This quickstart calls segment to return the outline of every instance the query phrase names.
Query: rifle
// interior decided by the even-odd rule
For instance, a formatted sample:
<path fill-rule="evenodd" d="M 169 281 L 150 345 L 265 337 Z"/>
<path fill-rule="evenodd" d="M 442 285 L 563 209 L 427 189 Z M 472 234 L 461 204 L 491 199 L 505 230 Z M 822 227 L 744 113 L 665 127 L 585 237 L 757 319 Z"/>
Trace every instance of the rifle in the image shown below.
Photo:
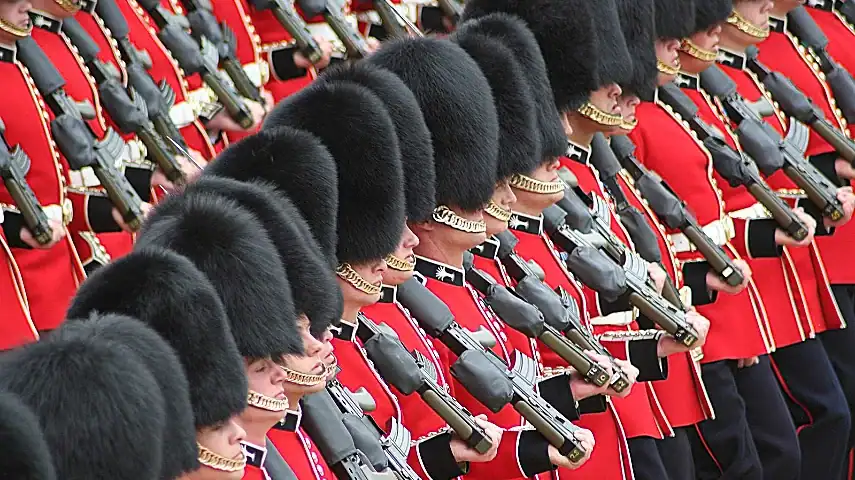
<path fill-rule="evenodd" d="M 91 128 L 83 119 L 77 105 L 71 99 L 64 90 L 65 81 L 39 46 L 32 38 L 25 38 L 17 41 L 19 59 L 27 68 L 37 88 L 55 117 L 51 122 L 51 129 L 55 142 L 73 170 L 79 170 L 85 167 L 91 167 L 114 206 L 118 210 L 127 226 L 133 231 L 139 230 L 143 217 L 140 198 L 128 181 L 115 167 L 116 161 L 121 155 L 125 145 L 121 137 L 113 129 L 108 129 L 103 139 L 98 140 Z"/>
<path fill-rule="evenodd" d="M 566 338 L 556 329 L 545 322 L 543 314 L 533 305 L 527 302 L 510 289 L 497 283 L 490 275 L 470 265 L 466 268 L 466 279 L 473 287 L 484 295 L 485 301 L 503 322 L 530 338 L 535 338 L 540 340 L 583 376 L 584 380 L 601 387 L 610 381 L 610 376 L 597 364 L 590 359 L 581 349 Z"/>
<path fill-rule="evenodd" d="M 360 312 L 356 334 L 363 343 L 365 351 L 382 377 L 404 395 L 418 394 L 429 407 L 442 418 L 467 445 L 482 454 L 488 452 L 492 445 L 484 430 L 474 420 L 474 416 L 461 405 L 439 385 L 435 379 L 436 373 L 427 372 L 428 360 L 415 353 L 409 353 L 388 328 L 383 329 L 383 323 L 379 326 Z"/>
<path fill-rule="evenodd" d="M 645 261 L 629 252 L 623 265 L 617 264 L 623 269 L 602 271 L 606 274 L 596 275 L 587 275 L 589 269 L 580 269 L 575 265 L 597 266 L 604 270 L 609 261 L 602 258 L 602 253 L 597 251 L 581 233 L 570 228 L 565 222 L 566 212 L 554 205 L 544 210 L 544 226 L 551 239 L 569 254 L 567 262 L 569 268 L 578 274 L 583 282 L 602 293 L 607 297 L 622 298 L 638 309 L 641 314 L 655 323 L 681 343 L 690 348 L 698 341 L 698 334 L 686 320 L 684 311 L 667 301 L 649 285 Z M 614 280 L 604 285 L 599 277 L 607 278 L 611 275 Z M 619 274 L 616 278 L 612 275 Z"/>
<path fill-rule="evenodd" d="M 804 7 L 800 6 L 787 14 L 788 20 L 788 29 L 800 40 L 802 44 L 808 47 L 818 61 L 821 71 L 825 74 L 825 78 L 841 111 L 848 122 L 855 122 L 855 81 L 849 72 L 838 64 L 827 52 L 828 39 Z M 851 8 L 852 3 L 848 2 L 838 9 Z"/>
<path fill-rule="evenodd" d="M 313 17 L 318 15 L 322 15 L 325 21 L 330 27 L 345 47 L 348 57 L 354 59 L 359 59 L 367 57 L 369 53 L 369 48 L 364 38 L 346 21 L 340 8 L 329 4 L 330 0 L 298 0 L 302 10 L 308 17 Z"/>
<path fill-rule="evenodd" d="M 733 187 L 744 186 L 769 212 L 781 229 L 796 240 L 803 240 L 808 234 L 807 227 L 792 210 L 763 180 L 755 163 L 748 155 L 735 151 L 726 144 L 711 127 L 698 116 L 698 108 L 674 83 L 659 88 L 659 99 L 672 108 L 685 120 L 711 155 L 714 167 L 728 182 Z"/>
<path fill-rule="evenodd" d="M 298 49 L 303 56 L 313 64 L 319 63 L 323 56 L 323 52 L 317 42 L 308 29 L 306 22 L 303 19 L 295 10 L 291 0 L 251 0 L 251 4 L 258 10 L 270 9 L 276 19 L 295 41 Z"/>
<path fill-rule="evenodd" d="M 187 181 L 179 163 L 169 148 L 155 130 L 153 124 L 149 121 L 146 103 L 131 87 L 128 93 L 114 76 L 109 75 L 105 64 L 98 59 L 99 47 L 80 24 L 72 17 L 63 22 L 62 30 L 77 49 L 98 86 L 98 90 L 102 105 L 121 131 L 126 134 L 134 133 L 143 143 L 150 157 L 153 158 L 166 177 L 176 185 L 183 185 Z"/>
<path fill-rule="evenodd" d="M 373 0 L 373 6 L 381 21 L 388 38 L 409 38 L 411 33 L 416 36 L 420 37 L 424 35 L 417 26 L 397 10 L 393 4 L 388 0 Z"/>
<path fill-rule="evenodd" d="M 213 7 L 209 0 L 180 0 L 188 12 L 186 16 L 191 28 L 191 35 L 201 44 L 205 38 L 216 46 L 220 64 L 234 84 L 237 91 L 243 96 L 263 105 L 264 101 L 258 88 L 248 76 L 241 63 L 236 56 L 237 40 L 234 33 L 225 23 L 219 24 L 213 13 Z"/>
<path fill-rule="evenodd" d="M 412 278 L 398 287 L 398 299 L 411 313 L 428 335 L 439 340 L 458 356 L 451 368 L 452 375 L 480 402 L 492 411 L 497 412 L 509 403 L 542 435 L 563 455 L 575 463 L 585 456 L 584 448 L 575 437 L 576 427 L 552 406 L 534 392 L 534 385 L 525 378 L 508 369 L 507 365 L 491 350 L 486 349 L 455 321 L 453 314 L 445 304 L 416 279 Z M 521 357 L 516 363 L 521 363 Z"/>
<path fill-rule="evenodd" d="M 52 240 L 53 232 L 48 219 L 35 194 L 26 181 L 25 176 L 30 167 L 31 160 L 18 144 L 12 149 L 5 138 L 5 124 L 0 120 L 0 168 L 0 177 L 22 216 L 25 225 L 32 235 L 40 245 L 47 245 Z"/>
<path fill-rule="evenodd" d="M 765 122 L 746 102 L 744 98 L 738 93 L 736 84 L 721 70 L 714 64 L 699 74 L 701 86 L 721 102 L 724 112 L 732 122 L 737 125 L 737 134 L 744 149 L 756 162 L 762 173 L 767 176 L 780 169 L 804 191 L 810 201 L 819 208 L 823 216 L 835 221 L 844 217 L 843 207 L 836 195 L 836 187 L 805 159 L 802 153 L 790 137 L 784 138 L 770 125 Z M 791 122 L 792 133 L 805 126 L 798 122 Z"/>
<path fill-rule="evenodd" d="M 231 118 L 245 129 L 252 127 L 254 123 L 251 113 L 246 105 L 234 91 L 223 81 L 217 68 L 219 58 L 214 46 L 209 42 L 199 43 L 184 30 L 190 25 L 185 17 L 173 14 L 165 10 L 160 4 L 159 0 L 140 0 L 139 3 L 149 14 L 159 30 L 157 35 L 160 40 L 169 51 L 186 74 L 199 73 L 204 82 L 212 90 Z"/>
<path fill-rule="evenodd" d="M 174 97 L 174 93 L 164 79 L 158 87 L 148 73 L 145 60 L 140 52 L 131 43 L 129 37 L 129 28 L 125 19 L 114 0 L 101 0 L 96 3 L 95 11 L 116 41 L 119 52 L 124 62 L 129 84 L 144 101 L 149 119 L 162 138 L 178 143 L 179 147 L 185 151 L 189 150 L 180 132 L 170 118 L 169 113 Z M 173 148 L 174 153 L 180 153 Z"/>

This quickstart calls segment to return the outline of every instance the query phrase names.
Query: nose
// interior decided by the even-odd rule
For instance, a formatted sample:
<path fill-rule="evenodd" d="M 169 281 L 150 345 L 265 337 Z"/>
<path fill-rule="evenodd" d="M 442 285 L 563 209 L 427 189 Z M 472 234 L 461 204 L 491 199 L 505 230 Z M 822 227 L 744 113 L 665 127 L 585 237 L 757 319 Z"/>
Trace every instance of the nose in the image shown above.
<path fill-rule="evenodd" d="M 719 24 L 712 28 L 712 29 L 710 33 L 711 36 L 718 36 L 721 34 L 722 30 L 722 25 Z"/>
<path fill-rule="evenodd" d="M 676 39 L 669 39 L 667 42 L 667 47 L 669 51 L 676 51 L 680 46 L 680 40 Z"/>
<path fill-rule="evenodd" d="M 609 97 L 616 100 L 622 95 L 622 90 L 620 86 L 616 84 L 612 84 L 609 88 Z"/>
<path fill-rule="evenodd" d="M 405 226 L 404 235 L 404 239 L 403 246 L 407 249 L 411 249 L 415 248 L 419 245 L 420 241 L 418 237 L 409 227 L 410 226 Z"/>
<path fill-rule="evenodd" d="M 309 338 L 305 339 L 305 347 L 307 356 L 313 357 L 317 356 L 321 353 L 324 348 L 325 343 L 313 337 L 309 336 Z"/>
<path fill-rule="evenodd" d="M 232 419 L 230 423 L 234 432 L 232 444 L 236 444 L 244 440 L 246 436 L 246 432 L 236 421 Z"/>

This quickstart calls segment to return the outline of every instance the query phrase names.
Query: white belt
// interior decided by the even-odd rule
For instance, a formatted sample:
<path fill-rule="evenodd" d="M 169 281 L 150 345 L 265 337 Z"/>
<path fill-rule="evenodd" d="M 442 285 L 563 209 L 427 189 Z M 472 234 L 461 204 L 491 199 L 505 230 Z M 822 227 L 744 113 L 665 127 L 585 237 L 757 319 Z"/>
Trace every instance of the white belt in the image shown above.
<path fill-rule="evenodd" d="M 126 163 L 137 166 L 148 166 L 144 161 L 147 151 L 143 143 L 137 140 L 129 140 L 124 144 L 121 155 L 116 159 L 114 166 L 122 174 Z M 76 188 L 86 188 L 99 186 L 100 182 L 91 167 L 84 167 L 79 170 L 69 170 L 69 174 L 70 186 Z"/>
<path fill-rule="evenodd" d="M 73 218 L 73 204 L 69 198 L 64 198 L 62 205 L 53 204 L 42 206 L 42 209 L 48 219 L 60 222 L 64 225 L 70 224 Z M 4 211 L 8 211 L 16 214 L 20 214 L 20 210 L 15 205 L 7 204 L 0 204 L 0 224 L 2 224 L 4 219 Z"/>
<path fill-rule="evenodd" d="M 635 312 L 634 311 L 626 311 L 616 312 L 603 316 L 595 317 L 591 319 L 591 324 L 599 326 L 626 326 L 631 324 L 635 318 Z"/>
<path fill-rule="evenodd" d="M 169 114 L 171 121 L 175 124 L 178 129 L 183 128 L 191 124 L 197 119 L 198 115 L 196 110 L 190 102 L 185 101 L 173 105 L 170 109 Z"/>
<path fill-rule="evenodd" d="M 751 220 L 771 218 L 771 213 L 759 202 L 751 206 L 728 214 L 732 219 Z"/>
<path fill-rule="evenodd" d="M 270 65 L 264 61 L 259 61 L 246 64 L 243 65 L 243 68 L 250 80 L 258 87 L 265 85 L 269 81 L 270 75 Z"/>
<path fill-rule="evenodd" d="M 715 244 L 720 246 L 725 244 L 734 237 L 735 233 L 732 219 L 728 216 L 723 220 L 717 220 L 701 228 L 712 239 Z M 691 243 L 683 233 L 676 233 L 669 236 L 677 253 L 696 251 L 695 245 Z"/>

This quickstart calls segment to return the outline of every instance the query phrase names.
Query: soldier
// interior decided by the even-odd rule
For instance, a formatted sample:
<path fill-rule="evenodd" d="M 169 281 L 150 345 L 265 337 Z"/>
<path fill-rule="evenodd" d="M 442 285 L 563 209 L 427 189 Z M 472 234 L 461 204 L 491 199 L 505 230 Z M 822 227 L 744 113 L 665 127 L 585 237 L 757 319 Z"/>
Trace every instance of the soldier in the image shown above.
<path fill-rule="evenodd" d="M 0 470 L 8 475 L 28 480 L 55 480 L 56 477 L 49 448 L 43 436 L 37 419 L 29 408 L 20 401 L 15 395 L 8 393 L 0 393 L 0 431 L 4 432 L 0 439 L 3 450 L 8 453 L 0 460 Z"/>
<path fill-rule="evenodd" d="M 152 328 L 173 348 L 186 374 L 195 430 L 190 439 L 191 451 L 176 448 L 188 440 L 182 436 L 170 438 L 167 445 L 178 450 L 169 454 L 189 466 L 178 478 L 185 480 L 236 480 L 253 467 L 246 464 L 240 442 L 244 440 L 245 432 L 237 423 L 237 416 L 247 408 L 247 379 L 223 305 L 210 281 L 186 258 L 164 249 L 146 248 L 131 253 L 95 273 L 82 285 L 69 310 L 69 317 L 84 318 L 94 311 L 133 316 Z"/>

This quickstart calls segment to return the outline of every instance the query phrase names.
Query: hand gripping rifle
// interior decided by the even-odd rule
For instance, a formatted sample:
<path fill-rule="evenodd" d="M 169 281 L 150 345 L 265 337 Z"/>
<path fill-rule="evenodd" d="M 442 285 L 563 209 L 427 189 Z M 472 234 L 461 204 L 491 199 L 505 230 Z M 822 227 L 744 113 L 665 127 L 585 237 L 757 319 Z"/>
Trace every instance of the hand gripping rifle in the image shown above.
<path fill-rule="evenodd" d="M 474 416 L 461 405 L 438 384 L 435 378 L 436 372 L 428 372 L 429 361 L 416 352 L 412 353 L 408 352 L 395 335 L 393 330 L 383 324 L 378 325 L 361 313 L 358 318 L 359 322 L 356 333 L 362 342 L 367 354 L 382 377 L 404 395 L 418 394 L 426 404 L 446 422 L 458 437 L 462 439 L 468 446 L 483 454 L 490 450 L 492 445 L 484 430 L 474 420 Z"/>
<path fill-rule="evenodd" d="M 256 9 L 261 10 L 269 9 L 280 24 L 289 34 L 295 41 L 298 49 L 303 56 L 313 64 L 319 63 L 323 56 L 323 52 L 317 42 L 308 29 L 307 25 L 303 18 L 298 14 L 293 5 L 293 0 L 250 0 L 250 2 Z"/>
<path fill-rule="evenodd" d="M 808 47 L 818 62 L 821 71 L 825 74 L 825 78 L 841 111 L 848 122 L 855 122 L 855 81 L 850 73 L 839 65 L 827 52 L 828 39 L 804 7 L 800 6 L 787 14 L 788 22 L 788 28 L 801 42 L 804 46 Z M 846 8 L 852 8 L 853 2 L 845 2 Z"/>
<path fill-rule="evenodd" d="M 149 14 L 158 28 L 158 38 L 169 51 L 186 74 L 199 73 L 205 84 L 211 89 L 232 119 L 245 129 L 252 127 L 254 123 L 251 113 L 246 105 L 237 94 L 221 77 L 217 68 L 219 59 L 219 55 L 214 46 L 209 42 L 198 43 L 185 29 L 189 27 L 189 23 L 185 17 L 176 15 L 169 12 L 161 6 L 159 0 L 140 0 L 139 3 Z"/>
<path fill-rule="evenodd" d="M 72 169 L 79 170 L 85 167 L 91 167 L 114 206 L 118 210 L 124 221 L 133 232 L 140 228 L 143 217 L 140 198 L 127 180 L 116 168 L 117 161 L 121 156 L 125 145 L 118 133 L 111 129 L 106 132 L 104 138 L 99 140 L 89 126 L 83 119 L 77 106 L 64 91 L 65 81 L 36 42 L 28 37 L 17 42 L 19 59 L 27 68 L 37 88 L 55 117 L 51 122 L 51 129 L 53 137 Z"/>
<path fill-rule="evenodd" d="M 159 87 L 147 72 L 146 62 L 141 52 L 132 45 L 129 38 L 129 29 L 126 20 L 114 0 L 99 0 L 96 5 L 95 12 L 102 21 L 116 41 L 118 49 L 124 62 L 128 78 L 128 84 L 144 101 L 149 119 L 160 136 L 173 142 L 186 152 L 188 149 L 180 132 L 170 117 L 170 109 L 174 100 L 174 93 L 164 79 Z M 175 154 L 181 152 L 173 150 Z"/>
<path fill-rule="evenodd" d="M 601 293 L 608 300 L 624 299 L 639 310 L 641 314 L 656 324 L 682 344 L 691 348 L 698 339 L 698 334 L 686 319 L 685 312 L 659 295 L 650 284 L 645 261 L 632 252 L 627 252 L 625 263 L 615 265 L 591 244 L 582 233 L 569 227 L 565 222 L 566 213 L 559 207 L 554 205 L 544 211 L 544 226 L 551 239 L 568 253 L 567 267 L 576 274 L 582 282 Z"/>
<path fill-rule="evenodd" d="M 398 287 L 397 295 L 401 304 L 408 309 L 428 335 L 439 340 L 459 357 L 451 367 L 452 374 L 476 399 L 493 412 L 497 412 L 509 404 L 558 450 L 563 455 L 575 463 L 585 456 L 584 448 L 574 434 L 579 429 L 536 393 L 533 384 L 513 371 L 491 350 L 486 349 L 455 321 L 453 314 L 445 304 L 416 279 L 412 278 Z"/>
<path fill-rule="evenodd" d="M 359 59 L 364 58 L 369 55 L 370 50 L 365 39 L 345 18 L 340 7 L 330 4 L 331 0 L 297 0 L 303 12 L 309 17 L 321 15 L 345 47 L 349 59 Z"/>
<path fill-rule="evenodd" d="M 695 246 L 709 264 L 712 270 L 724 279 L 730 286 L 738 286 L 744 281 L 744 277 L 731 258 L 706 233 L 685 205 L 658 175 L 647 170 L 634 156 L 635 145 L 627 137 L 616 137 L 612 139 L 611 146 L 619 161 L 635 181 L 635 185 L 660 220 L 669 228 L 681 231 Z"/>
<path fill-rule="evenodd" d="M 720 137 L 721 133 L 716 131 L 698 116 L 698 107 L 674 83 L 659 88 L 659 99 L 670 107 L 685 120 L 711 155 L 714 168 L 733 187 L 743 186 L 767 209 L 783 231 L 796 240 L 803 240 L 807 235 L 807 228 L 789 206 L 763 180 L 755 163 L 748 155 L 735 151 Z"/>
<path fill-rule="evenodd" d="M 150 158 L 154 160 L 167 178 L 176 185 L 184 185 L 186 178 L 178 161 L 164 141 L 156 131 L 148 116 L 147 108 L 144 99 L 131 88 L 128 93 L 115 77 L 109 74 L 105 64 L 98 57 L 100 49 L 82 26 L 71 18 L 63 22 L 62 30 L 76 48 L 96 82 L 102 105 L 121 131 L 126 134 L 133 133 L 143 142 Z"/>
<path fill-rule="evenodd" d="M 514 292 L 539 310 L 548 326 L 555 331 L 561 332 L 572 342 L 583 350 L 588 350 L 608 357 L 616 373 L 609 379 L 610 387 L 619 394 L 629 387 L 629 379 L 614 361 L 614 357 L 582 324 L 578 304 L 561 286 L 553 292 L 530 268 L 529 263 L 522 259 L 514 250 L 518 240 L 509 230 L 494 236 L 499 242 L 498 256 L 509 276 L 516 281 Z"/>
<path fill-rule="evenodd" d="M 793 119 L 806 124 L 832 146 L 840 156 L 851 163 L 855 163 L 855 144 L 836 127 L 826 120 L 822 111 L 787 78 L 778 72 L 772 71 L 758 60 L 758 49 L 753 46 L 746 50 L 747 66 L 758 78 L 764 85 L 778 104 L 782 111 Z"/>
<path fill-rule="evenodd" d="M 31 160 L 18 144 L 12 149 L 7 142 L 4 134 L 6 125 L 0 120 L 0 168 L 0 177 L 21 215 L 27 228 L 39 244 L 46 245 L 52 240 L 52 230 L 47 216 L 43 210 L 36 196 L 26 181 L 25 176 L 30 167 Z"/>
<path fill-rule="evenodd" d="M 836 187 L 805 159 L 802 151 L 795 145 L 791 137 L 784 138 L 770 125 L 765 122 L 756 111 L 749 106 L 744 98 L 738 93 L 736 83 L 714 64 L 699 74 L 701 87 L 720 101 L 724 112 L 737 127 L 736 132 L 743 148 L 754 159 L 762 173 L 767 176 L 780 169 L 804 191 L 810 201 L 819 208 L 823 216 L 835 221 L 844 217 L 843 207 L 836 195 Z M 806 127 L 799 122 L 791 120 L 791 132 L 795 132 Z M 796 132 L 797 137 L 807 137 Z"/>

